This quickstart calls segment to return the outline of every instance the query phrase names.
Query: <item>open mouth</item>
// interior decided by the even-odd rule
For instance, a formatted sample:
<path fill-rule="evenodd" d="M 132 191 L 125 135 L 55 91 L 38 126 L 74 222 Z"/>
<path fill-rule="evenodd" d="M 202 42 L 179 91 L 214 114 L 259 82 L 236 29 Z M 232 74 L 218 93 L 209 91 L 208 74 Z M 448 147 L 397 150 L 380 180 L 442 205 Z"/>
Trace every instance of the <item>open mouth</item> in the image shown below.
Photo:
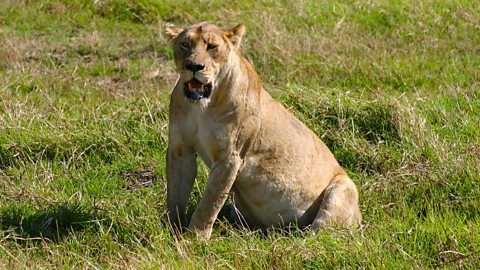
<path fill-rule="evenodd" d="M 209 98 L 211 94 L 212 87 L 211 83 L 204 84 L 196 79 L 194 78 L 184 84 L 184 93 L 187 98 L 191 100 L 196 101 L 200 100 L 204 98 Z"/>

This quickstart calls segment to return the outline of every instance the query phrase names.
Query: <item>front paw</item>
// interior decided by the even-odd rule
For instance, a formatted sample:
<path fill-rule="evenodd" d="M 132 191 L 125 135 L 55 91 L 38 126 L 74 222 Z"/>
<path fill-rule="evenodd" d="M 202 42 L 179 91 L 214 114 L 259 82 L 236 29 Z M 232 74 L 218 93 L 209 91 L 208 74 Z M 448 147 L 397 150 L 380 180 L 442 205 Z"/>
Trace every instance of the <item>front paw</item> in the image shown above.
<path fill-rule="evenodd" d="M 190 225 L 186 233 L 187 237 L 192 238 L 202 239 L 207 240 L 210 238 L 212 232 L 212 228 L 208 229 L 201 228 L 194 226 Z"/>

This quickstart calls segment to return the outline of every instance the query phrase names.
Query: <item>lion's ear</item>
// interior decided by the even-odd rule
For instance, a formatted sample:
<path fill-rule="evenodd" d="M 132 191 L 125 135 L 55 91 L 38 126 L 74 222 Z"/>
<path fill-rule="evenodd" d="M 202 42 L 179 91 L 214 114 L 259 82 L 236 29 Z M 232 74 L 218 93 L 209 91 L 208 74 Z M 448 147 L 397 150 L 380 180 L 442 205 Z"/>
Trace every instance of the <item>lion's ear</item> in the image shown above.
<path fill-rule="evenodd" d="M 183 29 L 174 25 L 175 24 L 167 23 L 164 28 L 164 35 L 166 35 L 169 39 L 173 39 L 178 36 L 182 31 L 183 33 Z"/>
<path fill-rule="evenodd" d="M 235 26 L 232 30 L 226 33 L 227 36 L 230 40 L 237 48 L 240 47 L 241 41 L 246 29 L 245 25 L 242 24 L 238 24 L 240 25 Z"/>

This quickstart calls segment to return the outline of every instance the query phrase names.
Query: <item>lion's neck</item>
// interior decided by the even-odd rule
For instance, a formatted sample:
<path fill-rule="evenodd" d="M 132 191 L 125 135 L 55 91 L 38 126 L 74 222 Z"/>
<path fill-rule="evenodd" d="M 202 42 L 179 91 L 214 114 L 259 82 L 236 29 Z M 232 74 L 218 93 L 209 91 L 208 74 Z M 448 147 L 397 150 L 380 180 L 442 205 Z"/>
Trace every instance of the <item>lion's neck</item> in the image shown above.
<path fill-rule="evenodd" d="M 242 56 L 240 52 L 236 51 L 231 54 L 227 65 L 218 83 L 218 87 L 217 91 L 216 100 L 218 104 L 228 104 L 235 103 L 240 99 L 248 101 L 244 99 L 259 98 L 262 87 L 259 76 L 258 75 L 251 64 Z"/>

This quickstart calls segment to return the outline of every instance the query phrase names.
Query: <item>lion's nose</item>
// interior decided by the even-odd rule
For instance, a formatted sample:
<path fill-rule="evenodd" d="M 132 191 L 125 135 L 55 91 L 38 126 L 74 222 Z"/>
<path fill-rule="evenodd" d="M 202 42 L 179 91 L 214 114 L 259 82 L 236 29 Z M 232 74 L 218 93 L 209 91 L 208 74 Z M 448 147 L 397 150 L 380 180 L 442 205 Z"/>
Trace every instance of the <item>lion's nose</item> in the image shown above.
<path fill-rule="evenodd" d="M 189 71 L 195 72 L 201 70 L 203 70 L 205 66 L 202 64 L 192 64 L 190 63 L 186 65 L 186 69 L 191 70 Z"/>

